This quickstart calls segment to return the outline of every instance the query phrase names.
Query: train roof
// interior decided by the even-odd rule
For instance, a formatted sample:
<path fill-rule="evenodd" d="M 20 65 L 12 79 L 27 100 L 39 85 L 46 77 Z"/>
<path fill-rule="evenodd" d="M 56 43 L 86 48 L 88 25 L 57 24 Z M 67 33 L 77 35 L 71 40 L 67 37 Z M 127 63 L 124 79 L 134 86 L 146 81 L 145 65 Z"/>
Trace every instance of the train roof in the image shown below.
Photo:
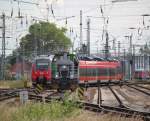
<path fill-rule="evenodd" d="M 73 62 L 67 59 L 67 60 L 64 59 L 60 60 L 62 59 L 58 60 L 56 63 L 59 65 L 63 65 L 61 64 L 66 65 L 72 65 L 73 63 Z"/>
<path fill-rule="evenodd" d="M 34 60 L 42 59 L 46 59 L 52 61 L 52 60 L 54 56 L 55 55 L 41 55 L 37 56 Z"/>
<path fill-rule="evenodd" d="M 96 56 L 78 56 L 79 60 L 88 61 L 119 61 L 117 59 L 111 58 L 107 58 L 107 59 Z"/>

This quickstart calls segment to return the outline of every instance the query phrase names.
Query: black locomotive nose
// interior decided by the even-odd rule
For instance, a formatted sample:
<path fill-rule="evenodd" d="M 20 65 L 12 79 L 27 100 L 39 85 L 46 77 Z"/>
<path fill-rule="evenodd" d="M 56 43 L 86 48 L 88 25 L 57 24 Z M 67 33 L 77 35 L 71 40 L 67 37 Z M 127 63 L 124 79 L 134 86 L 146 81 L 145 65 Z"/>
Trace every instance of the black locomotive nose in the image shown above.
<path fill-rule="evenodd" d="M 66 78 L 68 74 L 68 71 L 66 70 L 62 70 L 64 71 L 61 71 L 62 78 Z"/>

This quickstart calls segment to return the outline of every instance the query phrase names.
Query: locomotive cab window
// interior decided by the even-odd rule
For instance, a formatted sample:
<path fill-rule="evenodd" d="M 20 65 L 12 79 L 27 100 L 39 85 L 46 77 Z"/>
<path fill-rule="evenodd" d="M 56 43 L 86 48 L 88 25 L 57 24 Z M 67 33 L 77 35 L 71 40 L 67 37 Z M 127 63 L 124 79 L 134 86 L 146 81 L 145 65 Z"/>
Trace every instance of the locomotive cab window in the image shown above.
<path fill-rule="evenodd" d="M 40 60 L 36 60 L 36 69 L 39 70 L 47 70 L 50 65 L 50 63 L 48 59 L 38 59 Z"/>

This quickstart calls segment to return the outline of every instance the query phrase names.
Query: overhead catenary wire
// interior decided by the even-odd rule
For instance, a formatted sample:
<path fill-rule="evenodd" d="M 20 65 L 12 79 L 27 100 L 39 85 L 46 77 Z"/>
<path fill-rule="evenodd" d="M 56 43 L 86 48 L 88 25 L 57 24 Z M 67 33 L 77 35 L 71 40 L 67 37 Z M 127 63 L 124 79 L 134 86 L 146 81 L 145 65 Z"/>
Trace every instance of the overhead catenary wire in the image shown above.
<path fill-rule="evenodd" d="M 28 4 L 38 5 L 38 3 L 26 1 L 24 0 L 11 0 L 12 3 L 13 2 L 17 2 L 21 3 Z M 10 0 L 0 0 L 1 1 L 8 1 L 9 3 Z"/>
<path fill-rule="evenodd" d="M 94 7 L 93 10 L 94 12 Z M 92 31 L 94 31 L 93 29 Z M 97 31 L 99 31 L 98 29 Z M 103 6 L 103 5 L 102 4 L 102 6 Z M 97 11 L 97 8 L 96 9 Z M 88 13 L 88 12 L 87 11 L 87 13 Z M 65 17 L 65 16 L 64 15 L 64 17 Z M 65 19 L 64 18 L 64 20 L 65 20 Z M 95 29 L 95 31 L 96 31 L 96 30 Z"/>
<path fill-rule="evenodd" d="M 117 17 L 142 17 L 142 14 L 138 14 L 140 15 L 136 14 L 130 14 L 132 15 L 128 14 L 125 14 L 127 15 L 120 14 L 122 15 L 111 15 L 107 16 L 110 18 Z M 86 16 L 88 17 L 96 19 L 102 19 L 104 17 L 102 16 Z M 150 17 L 149 15 L 148 17 Z"/>

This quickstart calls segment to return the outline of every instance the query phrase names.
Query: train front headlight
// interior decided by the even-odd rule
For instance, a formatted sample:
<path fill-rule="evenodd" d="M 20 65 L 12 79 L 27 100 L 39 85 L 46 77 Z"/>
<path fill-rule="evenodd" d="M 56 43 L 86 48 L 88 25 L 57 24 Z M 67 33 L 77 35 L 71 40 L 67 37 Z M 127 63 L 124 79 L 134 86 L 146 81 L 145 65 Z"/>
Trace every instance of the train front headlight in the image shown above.
<path fill-rule="evenodd" d="M 55 75 L 56 80 L 57 79 L 59 78 L 59 74 L 57 72 Z"/>
<path fill-rule="evenodd" d="M 62 68 L 65 69 L 68 67 L 65 65 L 63 65 Z"/>
<path fill-rule="evenodd" d="M 71 71 L 70 73 L 70 79 L 73 79 L 74 77 L 74 75 Z"/>

